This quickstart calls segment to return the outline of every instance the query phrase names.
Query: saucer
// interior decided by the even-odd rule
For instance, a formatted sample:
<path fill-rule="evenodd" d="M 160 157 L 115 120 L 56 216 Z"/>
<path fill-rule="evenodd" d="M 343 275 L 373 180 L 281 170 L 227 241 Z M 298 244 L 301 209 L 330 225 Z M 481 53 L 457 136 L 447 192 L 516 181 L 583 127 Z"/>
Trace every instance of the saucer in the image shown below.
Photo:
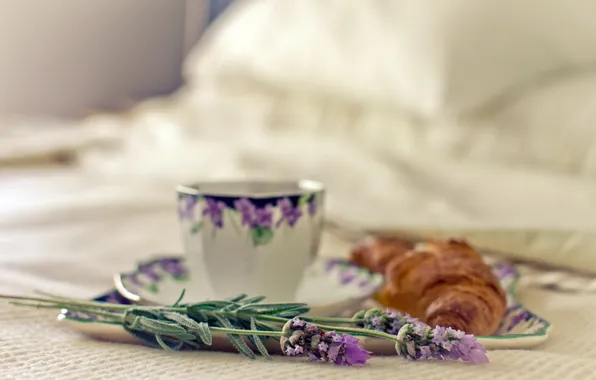
<path fill-rule="evenodd" d="M 311 307 L 308 316 L 336 316 L 346 310 L 357 306 L 364 300 L 369 298 L 379 289 L 383 282 L 383 275 L 374 274 L 365 269 L 355 265 L 346 260 L 317 258 L 305 272 L 303 279 L 296 293 L 296 299 L 286 301 L 306 303 Z M 135 270 L 114 275 L 115 288 L 126 298 L 137 303 L 157 305 L 166 305 L 174 303 L 178 298 L 185 289 L 185 302 L 192 302 L 213 299 L 212 293 L 206 280 L 206 276 L 200 276 L 203 283 L 194 283 L 191 289 L 185 258 L 180 256 L 154 257 L 139 264 Z"/>
<path fill-rule="evenodd" d="M 552 326 L 548 321 L 533 313 L 517 301 L 515 293 L 519 278 L 519 274 L 512 265 L 505 263 L 491 264 L 493 271 L 500 281 L 501 285 L 507 294 L 508 307 L 504 318 L 495 336 L 476 336 L 477 340 L 488 349 L 524 349 L 536 347 L 548 339 Z M 89 314 L 77 313 L 64 309 L 57 319 L 70 328 L 80 333 L 96 339 L 115 342 L 141 344 L 139 340 L 125 331 L 121 326 L 97 323 L 88 323 L 102 319 L 102 317 Z M 390 341 L 361 337 L 361 342 L 365 348 L 376 354 L 395 354 L 395 346 Z M 129 305 L 137 303 L 121 294 L 117 289 L 112 289 L 93 299 L 93 301 Z M 352 277 L 354 272 L 359 272 L 348 268 L 355 267 L 343 260 L 328 260 L 329 266 L 339 273 L 348 273 L 344 279 L 347 283 L 355 283 Z M 223 334 L 214 333 L 214 341 L 212 349 L 224 351 L 235 351 Z M 271 346 L 267 346 L 271 353 L 279 353 L 279 345 L 271 342 Z M 176 272 L 181 281 L 184 281 L 184 274 Z M 174 257 L 169 259 L 179 262 L 179 258 Z M 147 262 L 149 263 L 157 261 L 167 259 L 163 258 Z"/>

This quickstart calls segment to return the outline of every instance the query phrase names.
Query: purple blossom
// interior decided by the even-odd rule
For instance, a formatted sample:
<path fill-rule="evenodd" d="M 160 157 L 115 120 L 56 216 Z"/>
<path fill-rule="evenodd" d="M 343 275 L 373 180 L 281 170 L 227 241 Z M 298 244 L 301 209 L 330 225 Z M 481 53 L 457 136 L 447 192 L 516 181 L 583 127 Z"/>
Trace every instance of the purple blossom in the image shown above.
<path fill-rule="evenodd" d="M 216 201 L 211 198 L 205 198 L 206 202 L 206 205 L 202 213 L 203 216 L 208 216 L 212 223 L 218 228 L 223 228 L 223 212 L 226 207 L 225 203 L 220 201 Z"/>
<path fill-rule="evenodd" d="M 358 325 L 363 328 L 373 330 L 385 332 L 392 335 L 397 335 L 403 325 L 410 323 L 421 323 L 418 319 L 412 317 L 408 314 L 402 314 L 388 309 L 384 311 L 380 309 L 370 309 L 370 310 L 357 313 L 354 317 L 356 319 L 361 319 Z"/>
<path fill-rule="evenodd" d="M 179 202 L 178 213 L 179 211 L 179 216 L 180 220 L 190 220 L 194 219 L 194 209 L 197 203 L 198 199 L 197 195 L 184 195 Z"/>
<path fill-rule="evenodd" d="M 302 214 L 301 210 L 298 208 L 293 206 L 289 198 L 283 198 L 277 201 L 277 205 L 280 211 L 281 215 L 280 219 L 277 221 L 276 226 L 278 227 L 285 221 L 291 228 L 295 225 Z"/>
<path fill-rule="evenodd" d="M 432 329 L 427 325 L 419 322 L 417 323 L 409 323 L 402 326 L 397 335 L 396 352 L 401 356 L 415 360 L 426 360 L 430 359 L 447 360 L 460 360 L 476 364 L 486 363 L 489 361 L 486 355 L 486 349 L 477 341 L 473 335 L 466 334 L 461 331 L 439 326 Z"/>
<path fill-rule="evenodd" d="M 342 366 L 347 366 L 363 364 L 371 357 L 370 352 L 366 351 L 359 343 L 358 339 L 350 335 L 338 334 L 332 331 L 326 332 L 313 325 L 303 321 L 298 318 L 294 318 L 285 324 L 283 330 L 285 334 L 280 340 L 282 351 L 286 356 L 305 356 L 314 361 L 323 361 L 332 362 L 337 365 Z"/>
<path fill-rule="evenodd" d="M 383 332 L 397 336 L 396 350 L 399 355 L 416 360 L 422 359 L 461 360 L 473 363 L 483 363 L 488 362 L 485 348 L 477 341 L 473 335 L 469 335 L 464 332 L 447 327 L 438 326 L 433 329 L 419 320 L 408 315 L 395 312 L 391 310 L 371 309 L 372 310 L 358 312 L 353 318 L 361 321 L 357 324 L 362 328 Z"/>

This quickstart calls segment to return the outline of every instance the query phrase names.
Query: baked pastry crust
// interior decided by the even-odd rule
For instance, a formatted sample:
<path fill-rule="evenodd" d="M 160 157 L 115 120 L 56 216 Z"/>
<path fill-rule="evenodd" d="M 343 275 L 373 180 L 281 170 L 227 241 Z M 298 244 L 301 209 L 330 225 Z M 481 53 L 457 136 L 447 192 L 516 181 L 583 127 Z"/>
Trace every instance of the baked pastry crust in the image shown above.
<path fill-rule="evenodd" d="M 498 327 L 506 311 L 506 296 L 492 270 L 469 244 L 462 240 L 433 241 L 415 245 L 396 238 L 381 237 L 368 239 L 352 251 L 351 260 L 355 263 L 375 272 L 384 274 L 386 280 L 383 289 L 377 294 L 376 299 L 385 306 L 410 314 L 433 326 L 451 327 L 475 335 L 493 335 Z"/>

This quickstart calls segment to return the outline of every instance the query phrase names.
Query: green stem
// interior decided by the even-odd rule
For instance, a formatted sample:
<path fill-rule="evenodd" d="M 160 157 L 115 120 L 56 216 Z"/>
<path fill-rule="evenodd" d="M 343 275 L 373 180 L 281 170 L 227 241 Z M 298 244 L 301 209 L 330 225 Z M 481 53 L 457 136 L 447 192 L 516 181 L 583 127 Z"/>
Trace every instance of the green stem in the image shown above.
<path fill-rule="evenodd" d="M 365 336 L 376 337 L 393 341 L 396 341 L 396 336 L 379 331 L 360 328 L 349 328 L 337 326 L 326 325 L 322 324 L 314 323 L 314 325 L 323 330 L 333 331 L 352 334 L 357 335 Z"/>
<path fill-rule="evenodd" d="M 46 298 L 35 297 L 13 296 L 0 294 L 0 299 L 5 299 L 9 300 L 22 301 L 39 302 L 38 305 L 29 304 L 29 306 L 50 308 L 61 309 L 71 309 L 77 306 L 100 310 L 127 310 L 137 306 L 131 305 L 111 304 L 102 302 L 86 301 L 59 299 L 54 300 Z M 159 306 L 151 307 L 143 307 L 143 309 L 147 308 L 160 309 L 163 308 Z"/>
<path fill-rule="evenodd" d="M 315 318 L 300 318 L 303 319 L 310 319 L 312 322 L 317 323 L 322 323 L 341 324 L 356 324 L 362 320 L 362 319 L 343 318 L 325 317 L 317 317 Z"/>
<path fill-rule="evenodd" d="M 255 335 L 264 336 L 281 337 L 285 334 L 281 331 L 276 331 L 254 330 L 242 330 L 225 328 L 215 327 L 209 327 L 210 330 L 214 332 L 220 332 L 228 334 L 239 335 Z"/>
<path fill-rule="evenodd" d="M 99 310 L 94 310 L 84 307 L 71 306 L 63 309 L 73 312 L 78 312 L 92 314 L 96 316 L 99 316 L 115 320 L 117 322 L 121 322 L 123 318 L 123 314 L 112 313 L 106 312 Z M 48 309 L 56 309 L 56 307 L 47 305 L 39 304 L 32 304 L 24 302 L 15 301 L 9 303 L 16 306 L 30 307 Z"/>

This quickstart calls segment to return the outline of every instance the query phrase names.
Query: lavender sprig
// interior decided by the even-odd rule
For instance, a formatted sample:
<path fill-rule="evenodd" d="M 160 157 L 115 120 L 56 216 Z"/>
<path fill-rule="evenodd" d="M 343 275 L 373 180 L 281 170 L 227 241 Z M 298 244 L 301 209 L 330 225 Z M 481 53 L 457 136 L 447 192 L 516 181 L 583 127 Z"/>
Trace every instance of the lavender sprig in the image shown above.
<path fill-rule="evenodd" d="M 364 364 L 370 357 L 370 353 L 360 346 L 357 335 L 394 341 L 397 354 L 408 359 L 460 360 L 473 363 L 488 363 L 485 349 L 473 336 L 450 328 L 438 327 L 432 328 L 409 316 L 388 310 L 372 309 L 356 313 L 352 318 L 297 318 L 309 311 L 308 305 L 300 303 L 289 303 L 267 304 L 261 303 L 264 297 L 248 297 L 241 295 L 228 300 L 181 304 L 182 295 L 173 306 L 148 306 L 115 304 L 78 300 L 52 296 L 44 297 L 25 297 L 0 295 L 0 298 L 13 300 L 12 304 L 39 308 L 68 309 L 67 318 L 89 322 L 120 325 L 127 331 L 149 345 L 171 350 L 201 347 L 212 343 L 212 332 L 225 333 L 233 346 L 242 354 L 250 358 L 256 357 L 254 351 L 241 336 L 247 336 L 258 352 L 264 356 L 270 357 L 264 343 L 267 338 L 279 339 L 282 350 L 287 356 L 305 356 L 312 360 L 331 362 L 340 365 Z M 87 314 L 97 318 L 85 318 Z"/>
<path fill-rule="evenodd" d="M 452 328 L 438 326 L 433 328 L 408 315 L 395 312 L 391 310 L 383 311 L 379 309 L 357 312 L 352 319 L 358 320 L 358 326 L 367 329 L 386 332 L 397 337 L 396 348 L 398 355 L 415 360 L 437 359 L 442 360 L 459 360 L 476 364 L 486 363 L 489 361 L 484 347 L 473 336 Z"/>

